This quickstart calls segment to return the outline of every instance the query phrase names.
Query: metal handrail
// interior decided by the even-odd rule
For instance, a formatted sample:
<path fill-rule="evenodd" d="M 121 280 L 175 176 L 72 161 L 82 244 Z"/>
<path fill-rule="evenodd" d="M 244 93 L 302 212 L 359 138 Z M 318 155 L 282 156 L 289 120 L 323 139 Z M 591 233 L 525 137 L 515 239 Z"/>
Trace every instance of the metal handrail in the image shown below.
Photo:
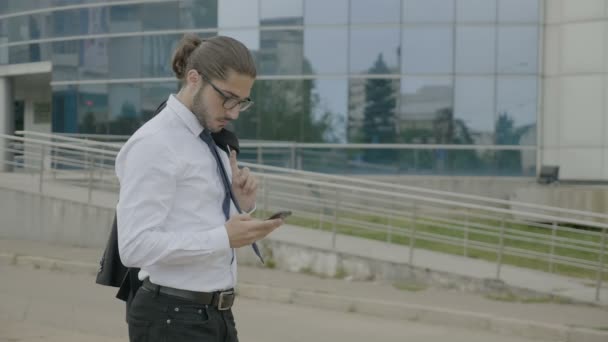
<path fill-rule="evenodd" d="M 103 142 L 92 140 L 86 140 L 81 138 L 77 138 L 55 134 L 43 133 L 39 132 L 27 131 L 15 131 L 15 135 L 21 135 L 25 137 L 29 136 L 33 136 L 50 138 L 54 140 L 58 140 L 66 142 L 72 142 L 81 144 L 85 145 L 100 146 L 110 147 L 114 149 L 119 149 L 124 144 L 116 143 L 111 143 Z"/>
<path fill-rule="evenodd" d="M 587 212 L 498 200 L 488 201 L 483 197 L 450 193 L 442 199 L 435 196 L 446 192 L 409 187 L 339 176 L 247 163 L 240 163 L 251 168 L 260 180 L 259 201 L 265 204 L 258 209 L 267 210 L 270 204 L 274 210 L 287 204 L 296 216 L 312 220 L 319 220 L 319 228 L 325 227 L 328 220 L 333 225 L 332 242 L 333 246 L 340 225 L 381 233 L 388 232 L 386 241 L 390 242 L 390 236 L 407 238 L 411 246 L 410 254 L 416 247 L 416 240 L 425 240 L 462 248 L 467 256 L 467 250 L 483 250 L 500 256 L 497 261 L 497 277 L 500 277 L 500 266 L 504 263 L 502 255 L 510 255 L 538 259 L 551 265 L 567 265 L 597 272 L 597 289 L 598 297 L 604 272 L 605 242 L 608 223 L 586 220 L 574 216 L 601 218 L 608 215 L 595 215 Z M 118 152 L 84 146 L 62 140 L 58 142 L 3 135 L 0 138 L 19 143 L 17 147 L 10 144 L 13 151 L 23 148 L 21 157 L 28 159 L 22 166 L 38 171 L 40 175 L 39 191 L 43 192 L 43 182 L 57 182 L 66 181 L 86 187 L 90 204 L 93 198 L 94 187 L 103 184 L 105 189 L 116 191 L 118 182 L 110 168 L 98 160 L 114 158 Z M 529 224 L 542 229 L 546 234 L 520 230 L 512 224 Z M 75 164 L 77 170 L 53 170 L 55 163 Z M 573 224 L 594 228 L 600 231 L 582 231 L 563 226 Z M 576 250 L 582 254 L 560 254 L 552 249 Z M 516 209 L 497 207 L 496 204 L 508 204 Z M 577 235 L 559 236 L 561 232 L 569 232 Z M 373 221 L 376 217 L 390 218 L 382 221 Z M 544 213 L 527 210 L 540 208 Z M 538 221 L 552 223 L 554 225 L 534 223 Z M 525 245 L 512 245 L 519 240 Z M 535 248 L 525 247 L 529 243 L 533 243 Z M 426 226 L 439 230 L 424 230 Z M 55 172 L 62 176 L 53 179 Z M 414 263 L 412 254 L 408 263 Z M 467 197 L 473 200 L 461 200 Z M 268 190 L 272 197 L 268 198 Z"/>
<path fill-rule="evenodd" d="M 17 141 L 34 143 L 50 147 L 63 148 L 85 152 L 99 153 L 114 156 L 115 156 L 119 153 L 116 151 L 112 151 L 106 150 L 80 146 L 67 143 L 56 143 L 49 141 L 20 137 L 12 135 L 0 134 L 0 138 L 17 140 Z"/>
<path fill-rule="evenodd" d="M 399 184 L 389 184 L 382 182 L 352 177 L 348 177 L 287 168 L 243 162 L 239 162 L 240 165 L 265 171 L 272 171 L 297 175 L 315 177 L 321 177 L 330 180 L 343 181 L 351 183 L 355 183 L 368 186 L 381 187 L 386 187 L 397 190 L 411 191 L 442 196 L 446 196 L 483 202 L 502 205 L 522 207 L 541 210 L 558 211 L 564 213 L 599 218 L 608 220 L 608 214 L 604 214 L 593 212 L 589 212 L 572 209 L 554 207 L 523 202 L 513 201 L 481 196 L 430 189 Z"/>
<path fill-rule="evenodd" d="M 413 191 L 440 196 L 448 196 L 457 198 L 510 206 L 512 205 L 522 207 L 540 210 L 556 210 L 557 208 L 548 206 L 522 202 L 517 202 L 482 196 L 451 192 L 397 184 L 389 184 L 382 182 L 363 179 L 360 178 L 326 174 L 287 168 L 243 162 L 239 162 L 240 165 L 270 171 L 308 176 L 321 177 L 328 179 L 377 187 L 389 187 L 396 190 Z M 290 143 L 282 142 L 277 143 L 269 142 L 263 142 L 261 143 L 245 143 L 241 144 L 242 147 L 249 146 L 255 147 L 262 146 L 276 147 L 309 146 L 329 146 L 327 144 Z M 608 215 L 594 212 L 587 212 L 571 209 L 559 208 L 560 213 L 564 213 L 604 219 L 608 220 Z M 354 146 L 364 146 L 364 148 L 372 146 L 381 146 L 376 144 L 328 144 L 334 146 L 340 146 L 344 148 L 356 148 Z M 45 134 L 36 132 L 24 131 L 17 131 L 21 134 L 42 134 L 49 137 L 57 137 L 57 134 Z M 399 144 L 383 144 L 394 146 L 419 146 L 419 145 Z M 103 146 L 118 147 L 119 144 L 103 143 Z M 422 146 L 438 146 L 442 148 L 449 145 L 421 145 Z M 486 147 L 476 145 L 472 145 L 477 149 Z M 82 142 L 87 140 L 75 139 Z M 470 146 L 468 145 L 456 145 L 459 146 Z"/>

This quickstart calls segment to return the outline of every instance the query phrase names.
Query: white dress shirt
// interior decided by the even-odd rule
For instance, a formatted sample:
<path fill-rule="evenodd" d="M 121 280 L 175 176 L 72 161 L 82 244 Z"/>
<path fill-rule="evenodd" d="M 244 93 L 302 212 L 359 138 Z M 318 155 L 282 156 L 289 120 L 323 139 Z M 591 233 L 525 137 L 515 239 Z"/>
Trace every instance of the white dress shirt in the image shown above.
<path fill-rule="evenodd" d="M 141 274 L 148 275 L 153 283 L 180 289 L 209 292 L 231 288 L 236 285 L 236 259 L 232 263 L 233 251 L 230 247 L 222 207 L 225 192 L 219 168 L 209 148 L 198 136 L 204 130 L 192 112 L 171 94 L 164 109 L 134 133 L 121 149 L 116 159 L 115 168 L 120 184 L 119 201 L 117 205 L 118 242 L 121 261 L 128 267 L 138 267 L 142 269 Z M 231 170 L 227 154 L 218 150 L 230 179 Z M 236 209 L 231 202 L 231 215 L 236 214 Z"/>

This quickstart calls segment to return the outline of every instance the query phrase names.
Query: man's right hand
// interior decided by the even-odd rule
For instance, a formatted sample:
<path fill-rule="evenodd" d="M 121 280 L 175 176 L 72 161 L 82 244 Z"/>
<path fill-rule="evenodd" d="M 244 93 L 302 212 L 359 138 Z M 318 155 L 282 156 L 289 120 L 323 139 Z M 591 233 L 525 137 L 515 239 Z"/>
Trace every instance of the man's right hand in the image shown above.
<path fill-rule="evenodd" d="M 263 238 L 279 227 L 284 223 L 282 219 L 265 220 L 263 221 L 252 219 L 250 215 L 246 214 L 234 215 L 226 222 L 225 226 L 228 234 L 230 245 L 233 249 L 252 244 L 254 242 Z"/>

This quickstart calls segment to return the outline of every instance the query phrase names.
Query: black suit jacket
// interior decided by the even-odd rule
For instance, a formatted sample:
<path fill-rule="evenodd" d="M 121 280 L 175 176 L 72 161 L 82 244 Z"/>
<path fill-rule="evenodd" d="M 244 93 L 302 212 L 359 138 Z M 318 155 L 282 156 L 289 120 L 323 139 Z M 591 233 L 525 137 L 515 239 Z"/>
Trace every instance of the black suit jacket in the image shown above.
<path fill-rule="evenodd" d="M 97 274 L 96 281 L 97 284 L 120 288 L 116 297 L 127 302 L 128 305 L 142 283 L 138 278 L 139 268 L 128 268 L 121 262 L 118 248 L 117 231 L 117 219 L 115 215 L 111 231 L 102 257 L 100 260 L 100 267 Z M 240 149 L 238 140 L 236 136 L 233 132 L 224 129 L 217 133 L 213 133 L 212 136 L 217 146 L 229 154 L 227 146 L 239 153 Z M 159 113 L 166 105 L 165 101 L 156 110 L 155 115 Z"/>

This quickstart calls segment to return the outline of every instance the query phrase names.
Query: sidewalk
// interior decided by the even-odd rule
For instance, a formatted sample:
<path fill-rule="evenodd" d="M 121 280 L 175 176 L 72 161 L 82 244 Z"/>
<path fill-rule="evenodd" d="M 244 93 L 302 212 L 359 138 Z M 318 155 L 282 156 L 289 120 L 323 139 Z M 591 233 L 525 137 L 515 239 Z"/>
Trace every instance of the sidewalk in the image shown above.
<path fill-rule="evenodd" d="M 552 294 L 579 302 L 593 303 L 608 307 L 608 282 L 604 282 L 601 291 L 599 303 L 595 301 L 596 293 L 596 280 L 571 278 L 502 264 L 500 275 L 500 279 L 510 286 L 520 288 L 524 288 L 546 294 Z M 413 256 L 413 265 L 420 268 L 449 273 L 477 279 L 496 279 L 497 267 L 495 263 L 456 255 L 445 254 L 422 249 L 415 249 Z M 389 244 L 379 241 L 342 235 L 336 238 L 336 252 L 368 259 L 405 265 L 409 263 L 409 246 Z M 332 251 L 331 242 L 332 238 L 330 232 L 287 225 L 273 233 L 268 239 L 311 248 Z M 49 183 L 45 185 L 44 194 L 51 196 L 86 203 L 87 195 L 86 189 L 62 184 Z M 0 186 L 15 189 L 27 189 L 37 192 L 36 175 L 30 176 L 18 174 L 3 174 L 0 178 Z M 94 206 L 113 209 L 116 202 L 116 194 L 103 191 L 95 191 L 92 196 Z"/>
<path fill-rule="evenodd" d="M 495 301 L 471 294 L 433 289 L 414 291 L 399 290 L 390 285 L 367 282 L 353 282 L 335 279 L 323 279 L 309 275 L 261 268 L 239 267 L 239 294 L 244 297 L 280 302 L 304 304 L 334 310 L 353 311 L 387 317 L 401 317 L 407 320 L 436 324 L 458 326 L 555 341 L 608 341 L 608 318 L 608 309 L 582 305 L 571 305 L 548 303 L 527 304 Z M 95 274 L 101 249 L 72 248 L 37 242 L 17 240 L 0 240 L 0 263 L 11 263 L 24 266 L 61 270 L 68 272 L 83 272 Z M 383 244 L 385 250 L 369 248 L 369 253 L 396 255 Z M 338 245 L 339 249 L 348 249 L 346 245 L 353 247 L 345 237 L 340 237 Z M 286 236 L 272 236 L 277 239 L 298 238 L 297 233 L 285 231 Z M 422 253 L 416 252 L 417 258 L 422 259 Z"/>

